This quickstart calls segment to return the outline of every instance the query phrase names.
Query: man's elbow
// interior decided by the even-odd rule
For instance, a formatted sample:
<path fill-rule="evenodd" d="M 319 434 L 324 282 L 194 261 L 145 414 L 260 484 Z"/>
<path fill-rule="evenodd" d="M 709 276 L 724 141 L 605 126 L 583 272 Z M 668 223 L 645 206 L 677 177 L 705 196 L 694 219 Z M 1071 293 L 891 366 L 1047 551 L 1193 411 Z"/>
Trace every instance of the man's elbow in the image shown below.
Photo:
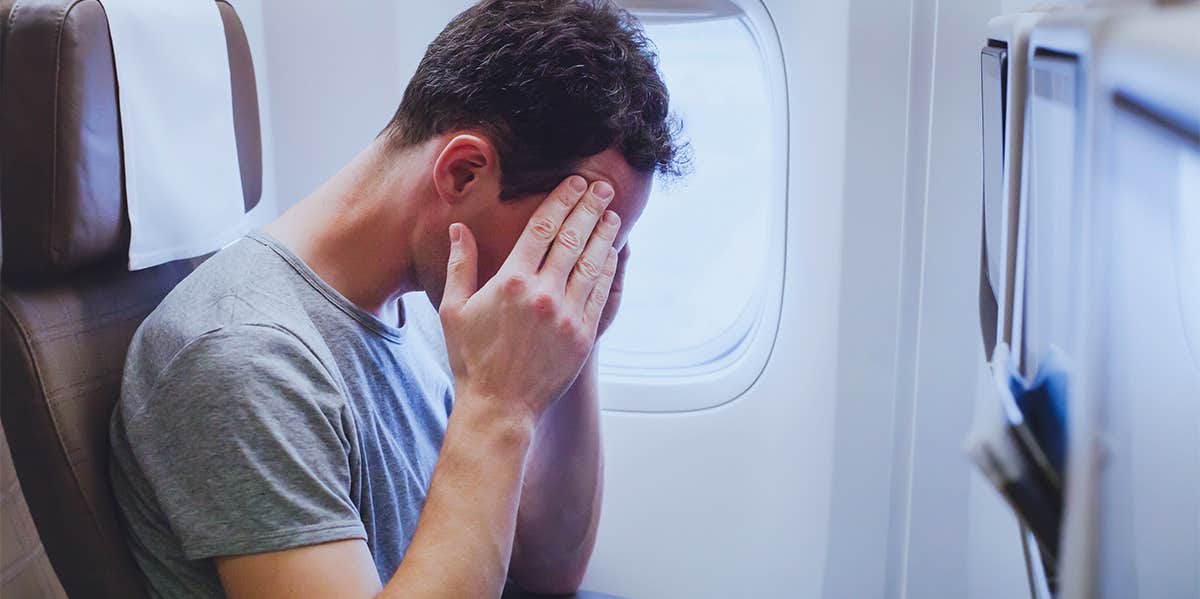
<path fill-rule="evenodd" d="M 563 564 L 553 568 L 546 568 L 539 572 L 510 572 L 510 577 L 515 586 L 526 593 L 542 595 L 572 595 L 579 590 L 587 568 L 587 560 L 580 560 L 573 564 Z"/>

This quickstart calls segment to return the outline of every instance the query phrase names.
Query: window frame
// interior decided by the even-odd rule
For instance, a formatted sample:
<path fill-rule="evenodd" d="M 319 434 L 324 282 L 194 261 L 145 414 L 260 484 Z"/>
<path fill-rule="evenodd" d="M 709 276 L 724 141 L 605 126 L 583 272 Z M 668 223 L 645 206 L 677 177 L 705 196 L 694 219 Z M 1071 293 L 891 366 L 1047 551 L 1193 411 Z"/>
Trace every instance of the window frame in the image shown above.
<path fill-rule="evenodd" d="M 606 411 L 652 413 L 693 411 L 717 407 L 736 400 L 752 387 L 765 369 L 773 352 L 781 319 L 786 262 L 790 151 L 790 109 L 786 65 L 779 35 L 771 14 L 761 0 L 695 0 L 692 5 L 661 0 L 632 0 L 627 3 L 631 11 L 648 23 L 676 23 L 729 18 L 738 19 L 759 48 L 768 87 L 772 124 L 771 152 L 773 177 L 768 207 L 769 247 L 760 298 L 751 302 L 736 323 L 722 335 L 738 339 L 731 350 L 715 358 L 689 367 L 656 365 L 649 355 L 645 367 L 605 365 L 602 353 L 600 363 L 601 407 Z"/>

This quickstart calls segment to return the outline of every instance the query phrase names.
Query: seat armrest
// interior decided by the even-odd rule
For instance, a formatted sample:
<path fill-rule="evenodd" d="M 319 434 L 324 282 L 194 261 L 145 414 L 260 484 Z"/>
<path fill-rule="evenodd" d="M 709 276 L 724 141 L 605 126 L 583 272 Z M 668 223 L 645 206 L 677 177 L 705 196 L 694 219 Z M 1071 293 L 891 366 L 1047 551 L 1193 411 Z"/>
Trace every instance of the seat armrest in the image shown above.
<path fill-rule="evenodd" d="M 586 591 L 580 591 L 574 594 L 568 595 L 547 595 L 526 593 L 522 591 L 512 588 L 507 588 L 503 594 L 501 599 L 627 599 L 619 596 L 596 592 Z"/>

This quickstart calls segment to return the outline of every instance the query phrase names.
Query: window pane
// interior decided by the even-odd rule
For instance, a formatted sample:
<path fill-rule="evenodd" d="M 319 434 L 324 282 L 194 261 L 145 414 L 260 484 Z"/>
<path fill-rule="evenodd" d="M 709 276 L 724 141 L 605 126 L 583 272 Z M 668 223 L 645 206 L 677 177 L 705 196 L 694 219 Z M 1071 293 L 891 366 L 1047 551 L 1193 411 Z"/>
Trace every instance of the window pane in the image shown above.
<path fill-rule="evenodd" d="M 647 32 L 659 49 L 662 70 L 694 154 L 694 173 L 681 180 L 658 184 L 631 241 L 633 256 L 628 268 L 625 295 L 618 320 L 603 340 L 605 366 L 640 368 L 684 368 L 706 364 L 737 349 L 759 316 L 769 244 L 769 202 L 784 200 L 770 197 L 780 175 L 770 153 L 774 135 L 767 77 L 759 47 L 745 23 L 737 17 L 704 21 L 647 24 Z"/>

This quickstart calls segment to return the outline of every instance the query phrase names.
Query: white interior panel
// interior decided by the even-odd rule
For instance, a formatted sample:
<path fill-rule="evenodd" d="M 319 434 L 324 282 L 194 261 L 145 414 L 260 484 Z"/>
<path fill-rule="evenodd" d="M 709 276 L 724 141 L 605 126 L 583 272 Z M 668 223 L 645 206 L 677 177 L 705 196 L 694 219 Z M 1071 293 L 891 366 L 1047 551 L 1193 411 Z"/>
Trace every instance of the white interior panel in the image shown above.
<path fill-rule="evenodd" d="M 965 331 L 978 331 L 977 286 L 964 283 L 978 280 L 979 256 L 978 230 L 982 168 L 979 121 L 978 51 L 986 39 L 986 22 L 1002 10 L 1001 2 L 913 2 L 909 135 L 896 382 L 896 433 L 886 596 L 891 597 L 1012 597 L 1028 592 L 1015 520 L 964 458 L 961 447 L 980 390 L 985 389 L 982 346 L 978 336 Z M 1007 3 L 1006 9 L 1028 8 Z"/>
<path fill-rule="evenodd" d="M 1200 505 L 1200 452 L 1200 370 L 1192 361 L 1184 315 L 1197 307 L 1181 303 L 1180 261 L 1190 267 L 1198 256 L 1179 253 L 1182 230 L 1181 208 L 1200 199 L 1197 195 L 1185 196 L 1185 174 L 1179 170 L 1188 156 L 1196 156 L 1198 147 L 1174 137 L 1160 126 L 1120 108 L 1112 126 L 1115 156 L 1111 187 L 1102 207 L 1113 234 L 1101 241 L 1111 249 L 1104 283 L 1108 301 L 1098 324 L 1111 340 L 1104 348 L 1104 367 L 1090 374 L 1098 381 L 1096 399 L 1103 409 L 1106 453 L 1101 476 L 1100 543 L 1096 573 L 1101 597 L 1192 597 L 1200 595 L 1200 515 L 1195 506 Z"/>

